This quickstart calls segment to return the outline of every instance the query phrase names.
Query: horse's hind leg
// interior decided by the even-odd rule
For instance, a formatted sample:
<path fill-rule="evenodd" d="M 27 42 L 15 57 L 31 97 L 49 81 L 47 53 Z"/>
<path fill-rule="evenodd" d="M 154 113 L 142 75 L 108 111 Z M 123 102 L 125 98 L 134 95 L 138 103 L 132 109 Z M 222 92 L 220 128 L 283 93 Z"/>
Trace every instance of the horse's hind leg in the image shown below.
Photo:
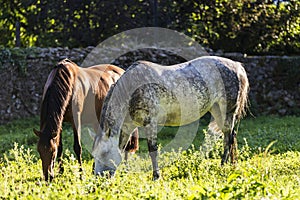
<path fill-rule="evenodd" d="M 209 157 L 209 153 L 212 151 L 214 146 L 216 142 L 217 141 L 221 139 L 223 135 L 222 131 L 219 128 L 217 124 L 215 119 L 212 117 L 211 121 L 208 126 L 207 134 L 205 134 L 204 142 L 202 146 L 202 150 L 204 154 L 204 156 Z"/>
<path fill-rule="evenodd" d="M 231 162 L 233 165 L 236 161 L 237 157 L 237 145 L 236 134 L 234 130 L 235 119 L 235 115 L 233 114 L 228 114 L 226 117 L 226 118 L 222 131 L 224 134 L 224 152 L 222 157 L 222 161 L 221 163 L 222 165 L 228 161 L 229 157 L 231 158 Z"/>
<path fill-rule="evenodd" d="M 205 149 L 209 151 L 212 149 L 212 145 L 219 139 L 223 136 L 222 127 L 224 126 L 225 118 L 225 114 L 222 113 L 226 113 L 226 108 L 225 108 L 223 103 L 214 103 L 209 112 L 212 114 L 211 120 L 208 126 L 208 133 L 205 138 L 204 149 Z"/>
<path fill-rule="evenodd" d="M 234 131 L 235 119 L 236 118 L 235 114 L 226 112 L 225 102 L 220 102 L 218 105 L 217 103 L 213 105 L 211 110 L 210 111 L 214 119 L 214 121 L 210 123 L 209 128 L 217 124 L 218 127 L 214 127 L 217 132 L 221 130 L 224 136 L 223 144 L 224 146 L 224 152 L 222 157 L 222 161 L 221 163 L 222 165 L 228 161 L 230 155 L 231 161 L 233 163 L 237 162 L 236 161 L 237 148 L 236 135 Z"/>

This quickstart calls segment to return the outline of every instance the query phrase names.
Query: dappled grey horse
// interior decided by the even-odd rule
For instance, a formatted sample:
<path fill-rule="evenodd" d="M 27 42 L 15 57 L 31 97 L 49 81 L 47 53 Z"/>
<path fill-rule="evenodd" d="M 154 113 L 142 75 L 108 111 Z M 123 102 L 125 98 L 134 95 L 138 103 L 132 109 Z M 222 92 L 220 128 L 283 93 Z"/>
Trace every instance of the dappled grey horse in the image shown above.
<path fill-rule="evenodd" d="M 93 149 L 92 153 L 95 159 L 95 174 L 102 174 L 105 170 L 113 173 L 122 160 L 121 153 L 128 140 L 130 134 L 135 127 L 144 127 L 145 133 L 147 140 L 149 153 L 152 161 L 153 173 L 153 179 L 159 178 L 159 170 L 157 160 L 157 126 L 182 126 L 196 121 L 206 113 L 210 112 L 213 118 L 208 127 L 216 129 L 214 131 L 222 131 L 224 136 L 224 151 L 221 164 L 225 164 L 231 156 L 231 162 L 235 162 L 236 147 L 236 135 L 234 129 L 236 122 L 244 115 L 247 104 L 249 85 L 246 73 L 243 67 L 240 63 L 225 58 L 210 56 L 205 56 L 180 64 L 169 66 L 164 66 L 145 61 L 139 61 L 132 65 L 109 91 L 102 108 L 99 130 L 94 141 Z"/>

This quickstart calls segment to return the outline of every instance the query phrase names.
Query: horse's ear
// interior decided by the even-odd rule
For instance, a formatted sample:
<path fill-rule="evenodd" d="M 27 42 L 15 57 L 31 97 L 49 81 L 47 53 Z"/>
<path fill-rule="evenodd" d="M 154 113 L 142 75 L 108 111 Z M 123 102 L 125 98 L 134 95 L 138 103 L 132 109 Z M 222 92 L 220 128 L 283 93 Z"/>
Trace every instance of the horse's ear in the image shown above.
<path fill-rule="evenodd" d="M 39 138 L 41 133 L 41 132 L 37 130 L 34 128 L 33 131 Z"/>

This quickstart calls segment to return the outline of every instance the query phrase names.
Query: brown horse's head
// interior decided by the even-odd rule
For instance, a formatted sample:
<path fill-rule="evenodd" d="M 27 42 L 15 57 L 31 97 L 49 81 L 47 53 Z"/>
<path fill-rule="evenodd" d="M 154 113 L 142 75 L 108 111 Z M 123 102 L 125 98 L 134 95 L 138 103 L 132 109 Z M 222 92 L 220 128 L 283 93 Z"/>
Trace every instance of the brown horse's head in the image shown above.
<path fill-rule="evenodd" d="M 40 131 L 34 129 L 34 133 L 39 137 L 39 140 L 37 145 L 37 149 L 40 155 L 41 161 L 42 159 L 42 164 L 43 174 L 46 181 L 48 181 L 48 176 L 50 173 L 50 181 L 53 179 L 54 175 L 54 165 L 57 154 L 58 148 L 59 139 L 59 135 L 58 135 L 55 137 L 54 138 L 42 137 L 43 133 Z"/>

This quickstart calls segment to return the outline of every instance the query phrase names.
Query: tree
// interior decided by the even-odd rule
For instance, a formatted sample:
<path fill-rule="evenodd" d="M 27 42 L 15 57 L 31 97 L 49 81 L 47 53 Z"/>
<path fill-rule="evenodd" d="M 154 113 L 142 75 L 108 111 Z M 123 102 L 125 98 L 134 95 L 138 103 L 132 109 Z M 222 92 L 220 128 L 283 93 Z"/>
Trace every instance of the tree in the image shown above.
<path fill-rule="evenodd" d="M 108 37 L 126 30 L 140 27 L 155 26 L 170 28 L 187 34 L 200 43 L 216 50 L 221 49 L 225 51 L 236 51 L 253 54 L 261 53 L 294 54 L 300 53 L 300 11 L 300 2 L 296 0 L 283 1 L 277 0 L 269 0 L 265 1 L 259 0 L 200 0 L 196 1 L 182 0 L 127 0 L 123 1 L 101 0 L 15 0 L 1 1 L 0 16 L 0 46 L 13 47 L 19 42 L 16 38 L 20 37 L 20 45 L 24 47 L 33 46 L 45 47 L 50 46 L 60 46 L 77 47 L 94 46 Z"/>

